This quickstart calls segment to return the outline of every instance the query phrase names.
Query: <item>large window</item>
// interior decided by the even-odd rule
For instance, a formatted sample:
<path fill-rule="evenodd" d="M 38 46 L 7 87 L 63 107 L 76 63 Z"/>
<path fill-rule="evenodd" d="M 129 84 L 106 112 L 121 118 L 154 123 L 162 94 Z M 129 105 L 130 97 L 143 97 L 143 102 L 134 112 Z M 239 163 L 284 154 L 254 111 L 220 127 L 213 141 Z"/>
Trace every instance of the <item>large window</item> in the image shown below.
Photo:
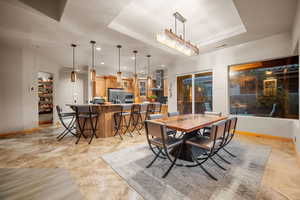
<path fill-rule="evenodd" d="M 229 89 L 230 99 L 230 113 L 233 114 L 255 116 L 272 117 L 283 118 L 298 119 L 299 107 L 299 99 L 298 95 L 299 81 L 299 67 L 298 56 L 267 61 L 258 62 L 247 64 L 231 66 L 229 68 L 229 81 L 230 85 Z"/>
<path fill-rule="evenodd" d="M 196 113 L 202 113 L 205 111 L 212 111 L 212 72 L 204 72 L 204 73 L 200 73 L 188 75 L 180 76 L 177 77 L 177 104 L 178 110 L 181 114 Z"/>

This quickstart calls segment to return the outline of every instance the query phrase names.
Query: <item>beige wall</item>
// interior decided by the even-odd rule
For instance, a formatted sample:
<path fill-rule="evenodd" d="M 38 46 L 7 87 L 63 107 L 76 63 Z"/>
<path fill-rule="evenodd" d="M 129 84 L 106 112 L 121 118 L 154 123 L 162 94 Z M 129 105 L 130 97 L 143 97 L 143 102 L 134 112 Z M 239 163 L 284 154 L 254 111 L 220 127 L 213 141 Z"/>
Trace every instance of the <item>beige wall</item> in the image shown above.
<path fill-rule="evenodd" d="M 77 102 L 82 103 L 86 102 L 87 96 L 86 92 L 87 90 L 87 74 L 79 74 L 77 83 L 73 85 L 70 81 L 69 72 L 62 72 L 62 67 L 54 61 L 47 58 L 39 53 L 38 49 L 32 49 L 13 47 L 4 44 L 0 44 L 0 87 L 1 91 L 0 106 L 0 133 L 12 132 L 38 127 L 38 89 L 37 76 L 39 71 L 52 73 L 54 77 L 54 105 L 60 104 L 66 110 L 65 103 L 73 103 L 74 92 L 76 94 Z M 55 108 L 54 110 L 54 123 L 58 120 Z M 32 86 L 35 91 L 29 91 Z"/>

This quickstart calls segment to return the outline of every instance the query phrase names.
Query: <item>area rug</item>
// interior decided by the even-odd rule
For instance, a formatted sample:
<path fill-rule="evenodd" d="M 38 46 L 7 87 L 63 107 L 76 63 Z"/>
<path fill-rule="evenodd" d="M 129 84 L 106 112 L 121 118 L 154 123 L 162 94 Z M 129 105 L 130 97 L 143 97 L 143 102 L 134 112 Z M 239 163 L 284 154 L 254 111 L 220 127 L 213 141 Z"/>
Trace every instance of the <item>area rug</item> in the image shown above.
<path fill-rule="evenodd" d="M 227 169 L 226 171 L 221 170 L 212 162 L 206 162 L 203 166 L 218 178 L 218 181 L 211 180 L 199 167 L 190 168 L 184 167 L 174 167 L 167 177 L 164 179 L 160 178 L 168 168 L 170 164 L 169 160 L 159 159 L 149 168 L 144 167 L 153 160 L 153 155 L 147 145 L 139 145 L 108 154 L 103 155 L 102 158 L 134 189 L 146 200 L 198 200 L 202 199 L 219 200 L 231 200 L 235 199 L 240 200 L 251 200 L 255 199 L 257 194 L 269 155 L 271 151 L 270 147 L 233 141 L 228 147 L 230 151 L 237 155 L 237 158 L 233 158 L 224 152 L 220 152 L 223 157 L 231 162 L 231 165 L 224 163 L 216 157 L 215 159 Z"/>
<path fill-rule="evenodd" d="M 79 189 L 66 169 L 55 169 L 19 168 L 0 168 L 0 200 L 39 200 L 43 199 L 60 200 L 82 200 L 83 198 L 79 190 Z"/>

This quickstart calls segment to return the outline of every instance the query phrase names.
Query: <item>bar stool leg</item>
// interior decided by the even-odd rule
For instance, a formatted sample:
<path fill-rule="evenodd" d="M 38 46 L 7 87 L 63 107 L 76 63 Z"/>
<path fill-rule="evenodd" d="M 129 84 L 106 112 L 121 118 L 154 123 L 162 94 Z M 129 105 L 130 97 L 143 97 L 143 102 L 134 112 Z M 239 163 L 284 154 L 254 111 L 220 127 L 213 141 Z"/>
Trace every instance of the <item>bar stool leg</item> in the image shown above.
<path fill-rule="evenodd" d="M 79 144 L 78 143 L 82 135 L 85 139 L 86 137 L 83 132 L 86 124 L 86 120 L 88 119 L 84 119 L 83 127 L 80 126 L 80 123 L 78 119 L 78 124 L 80 132 L 77 140 L 75 144 Z"/>

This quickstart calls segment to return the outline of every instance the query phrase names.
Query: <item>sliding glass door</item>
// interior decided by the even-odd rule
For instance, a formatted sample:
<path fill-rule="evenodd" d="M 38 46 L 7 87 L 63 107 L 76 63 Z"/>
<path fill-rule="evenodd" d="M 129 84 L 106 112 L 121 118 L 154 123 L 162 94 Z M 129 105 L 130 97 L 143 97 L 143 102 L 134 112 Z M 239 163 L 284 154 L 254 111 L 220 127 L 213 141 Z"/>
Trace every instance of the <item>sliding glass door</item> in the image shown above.
<path fill-rule="evenodd" d="M 192 75 L 186 75 L 184 76 L 178 76 L 177 79 L 177 107 L 178 111 L 182 114 L 187 114 L 192 113 Z"/>
<path fill-rule="evenodd" d="M 205 111 L 212 111 L 212 72 L 205 72 L 201 73 L 179 76 L 177 78 L 177 107 L 178 111 L 182 114 L 197 113 L 202 113 Z"/>
<path fill-rule="evenodd" d="M 212 72 L 209 72 L 205 73 L 199 73 L 194 75 L 194 96 L 195 96 L 194 100 L 195 106 L 195 113 L 202 113 L 205 111 L 212 111 Z"/>

